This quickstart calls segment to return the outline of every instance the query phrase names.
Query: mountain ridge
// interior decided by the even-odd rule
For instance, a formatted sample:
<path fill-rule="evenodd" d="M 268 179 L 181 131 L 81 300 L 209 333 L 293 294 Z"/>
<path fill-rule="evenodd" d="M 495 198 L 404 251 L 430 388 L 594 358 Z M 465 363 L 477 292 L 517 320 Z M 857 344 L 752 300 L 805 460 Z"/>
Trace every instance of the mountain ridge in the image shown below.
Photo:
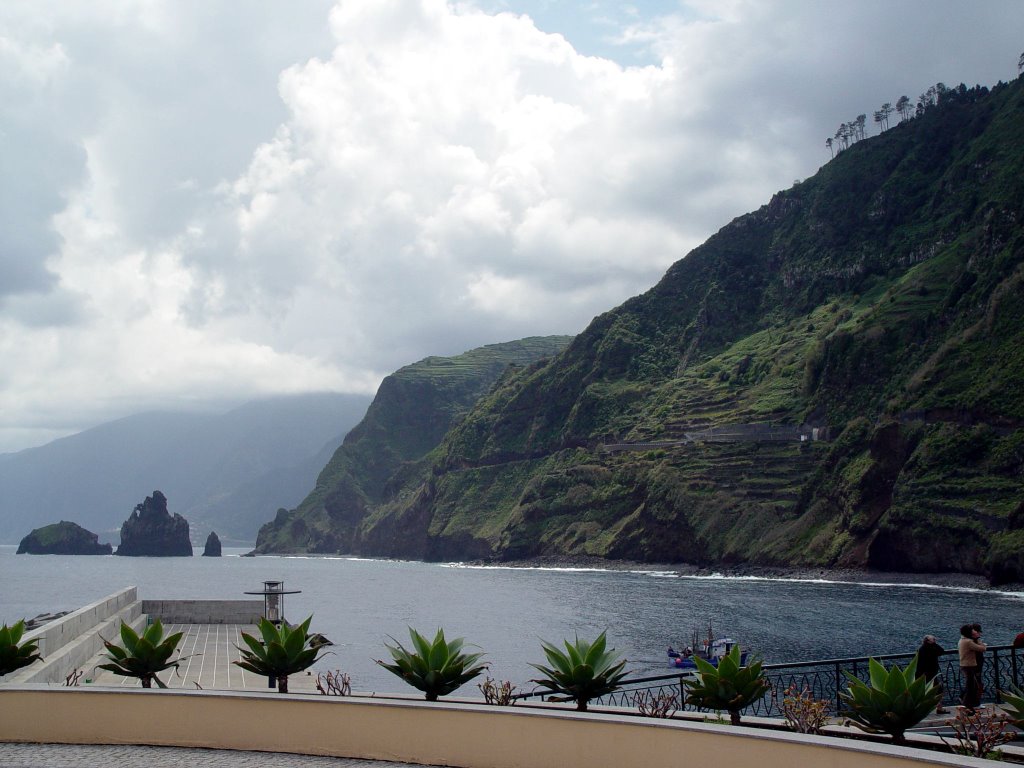
<path fill-rule="evenodd" d="M 843 151 L 811 178 L 778 193 L 758 210 L 736 218 L 670 268 L 652 289 L 599 316 L 555 358 L 506 375 L 446 434 L 421 471 L 395 482 L 388 497 L 368 506 L 336 506 L 348 533 L 337 551 L 398 557 L 509 560 L 537 557 L 595 557 L 669 563 L 856 568 L 984 573 L 995 581 L 1024 579 L 1024 267 L 1024 137 L 1024 93 L 1020 80 L 992 88 L 947 88 L 920 115 Z M 760 424 L 827 427 L 831 441 L 706 440 L 653 450 L 608 452 L 606 444 L 662 440 L 711 426 Z"/>
<path fill-rule="evenodd" d="M 131 415 L 40 446 L 9 455 L 0 464 L 0 540 L 17 542 L 27 531 L 57 518 L 73 520 L 116 544 L 119 527 L 138 501 L 155 488 L 164 489 L 174 509 L 188 519 L 200 544 L 214 527 L 225 541 L 253 541 L 258 527 L 280 505 L 297 503 L 312 485 L 329 452 L 339 445 L 346 432 L 362 417 L 371 397 L 364 395 L 317 393 L 308 395 L 274 397 L 252 402 L 218 413 L 162 411 Z"/>

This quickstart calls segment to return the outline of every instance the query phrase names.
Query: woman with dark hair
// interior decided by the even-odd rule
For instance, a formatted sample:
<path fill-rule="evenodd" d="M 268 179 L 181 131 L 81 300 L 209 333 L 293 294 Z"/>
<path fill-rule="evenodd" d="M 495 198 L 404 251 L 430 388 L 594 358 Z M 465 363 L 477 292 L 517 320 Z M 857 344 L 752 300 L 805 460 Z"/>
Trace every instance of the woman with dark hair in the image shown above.
<path fill-rule="evenodd" d="M 965 689 L 961 700 L 964 707 L 971 714 L 980 703 L 981 687 L 979 658 L 987 650 L 987 646 L 980 640 L 980 631 L 970 624 L 965 624 L 960 628 L 961 636 L 958 644 L 959 660 L 961 671 L 964 677 Z"/>
<path fill-rule="evenodd" d="M 935 637 L 929 634 L 924 636 L 923 641 L 917 652 L 918 661 L 916 671 L 916 676 L 933 682 L 938 691 L 943 692 L 944 690 L 939 674 L 939 659 L 945 650 L 938 644 Z M 936 714 L 943 714 L 948 711 L 942 706 L 941 698 L 936 707 Z"/>

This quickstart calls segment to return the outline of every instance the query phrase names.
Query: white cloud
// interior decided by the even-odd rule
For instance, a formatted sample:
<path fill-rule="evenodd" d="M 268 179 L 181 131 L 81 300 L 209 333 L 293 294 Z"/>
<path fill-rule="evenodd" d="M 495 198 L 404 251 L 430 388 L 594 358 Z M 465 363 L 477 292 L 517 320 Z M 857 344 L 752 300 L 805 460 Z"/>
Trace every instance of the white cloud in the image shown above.
<path fill-rule="evenodd" d="M 530 334 L 576 333 L 594 316 L 652 285 L 665 268 L 720 227 L 825 162 L 824 140 L 839 122 L 939 80 L 989 83 L 1014 76 L 1022 6 L 1012 2 L 776 3 L 742 0 L 644 5 L 636 15 L 596 4 L 590 29 L 617 39 L 623 61 L 657 62 L 636 67 L 580 54 L 573 46 L 574 27 L 540 31 L 528 17 L 431 0 L 352 0 L 298 4 L 203 2 L 199 0 L 114 0 L 86 5 L 17 0 L 0 9 L 0 136 L 13 151 L 0 184 L 0 349 L 7 365 L 0 383 L 0 451 L 133 410 L 176 402 L 308 389 L 369 390 L 387 372 L 429 354 L 445 354 Z M 492 3 L 560 22 L 547 3 Z"/>

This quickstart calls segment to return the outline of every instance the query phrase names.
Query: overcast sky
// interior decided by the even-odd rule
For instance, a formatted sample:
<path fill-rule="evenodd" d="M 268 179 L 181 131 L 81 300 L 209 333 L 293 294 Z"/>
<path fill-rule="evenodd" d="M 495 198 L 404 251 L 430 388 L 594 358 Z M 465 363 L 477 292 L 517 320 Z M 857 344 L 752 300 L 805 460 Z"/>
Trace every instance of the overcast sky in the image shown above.
<path fill-rule="evenodd" d="M 868 113 L 906 93 L 913 99 L 935 82 L 989 85 L 1015 77 L 1024 39 L 1024 1 L 940 0 L 613 2 L 350 0 L 247 0 L 3 0 L 0 14 L 0 452 L 20 450 L 132 412 L 244 400 L 265 394 L 324 390 L 373 392 L 384 375 L 412 361 L 530 335 L 576 334 L 596 315 L 655 284 L 666 268 L 724 225 L 820 167 L 829 157 L 823 142 L 841 122 Z"/>

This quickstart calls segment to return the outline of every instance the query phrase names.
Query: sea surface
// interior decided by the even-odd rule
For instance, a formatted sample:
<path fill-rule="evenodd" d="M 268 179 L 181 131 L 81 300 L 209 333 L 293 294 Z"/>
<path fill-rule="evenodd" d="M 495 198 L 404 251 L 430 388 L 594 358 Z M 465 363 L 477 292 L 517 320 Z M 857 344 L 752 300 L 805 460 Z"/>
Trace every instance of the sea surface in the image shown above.
<path fill-rule="evenodd" d="M 388 657 L 384 644 L 394 637 L 408 645 L 407 626 L 432 635 L 439 626 L 485 651 L 491 676 L 530 690 L 531 664 L 543 662 L 541 639 L 556 642 L 577 635 L 592 640 L 602 629 L 638 675 L 669 673 L 664 648 L 688 644 L 693 630 L 705 631 L 710 621 L 717 636 L 730 635 L 771 663 L 915 651 L 924 633 L 934 634 L 945 648 L 954 648 L 961 623 L 980 621 L 989 644 L 1008 644 L 1024 627 L 1024 593 L 900 584 L 863 584 L 740 577 L 683 577 L 667 572 L 584 569 L 486 567 L 338 557 L 241 557 L 245 550 L 227 549 L 223 558 L 140 558 L 105 556 L 17 556 L 13 546 L 0 545 L 0 623 L 80 607 L 128 586 L 138 586 L 140 599 L 245 599 L 244 591 L 260 589 L 264 580 L 283 580 L 286 588 L 302 592 L 285 598 L 285 616 L 294 623 L 313 613 L 311 630 L 326 635 L 336 646 L 317 668 L 349 672 L 355 691 L 410 692 L 401 681 L 373 662 Z"/>

